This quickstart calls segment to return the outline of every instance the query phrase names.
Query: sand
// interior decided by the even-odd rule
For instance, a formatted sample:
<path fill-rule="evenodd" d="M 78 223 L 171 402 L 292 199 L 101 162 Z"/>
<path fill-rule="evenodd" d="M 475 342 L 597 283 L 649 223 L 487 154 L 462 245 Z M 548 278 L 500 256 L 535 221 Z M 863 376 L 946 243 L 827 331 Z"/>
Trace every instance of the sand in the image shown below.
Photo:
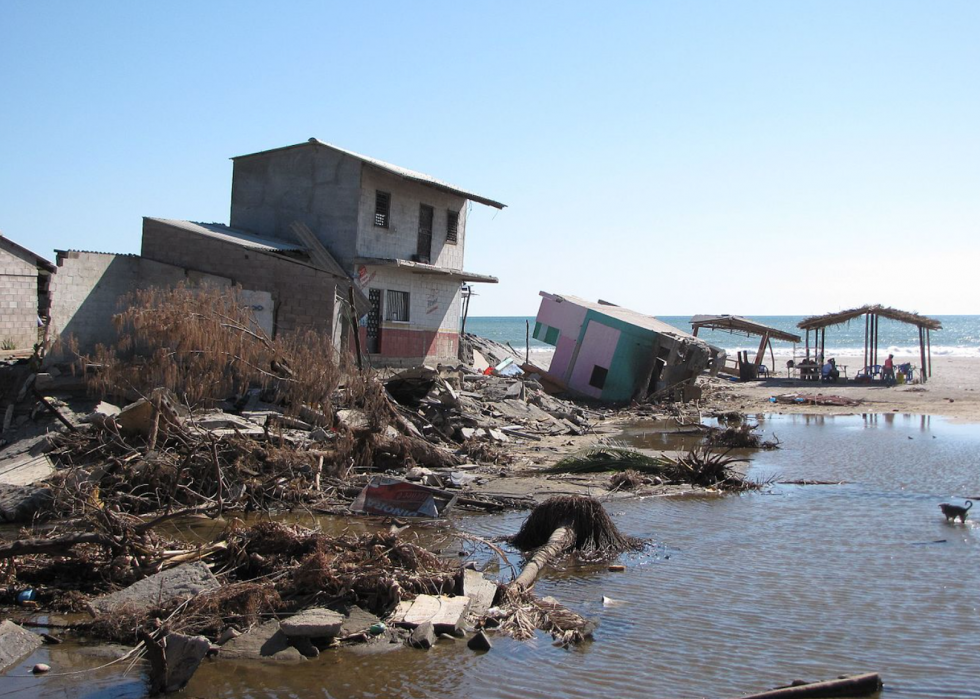
<path fill-rule="evenodd" d="M 780 375 L 763 381 L 739 383 L 712 381 L 711 387 L 716 389 L 724 399 L 722 403 L 731 405 L 731 409 L 752 412 L 830 414 L 876 413 L 893 412 L 944 416 L 959 422 L 980 422 L 980 356 L 976 357 L 933 357 L 931 377 L 923 384 L 885 386 L 881 384 L 858 384 L 850 381 L 833 384 L 787 380 L 785 367 Z M 787 393 L 836 395 L 861 401 L 858 407 L 772 404 L 769 399 L 773 396 Z M 850 377 L 860 368 L 861 360 L 852 363 L 842 360 Z M 895 365 L 910 362 L 917 366 L 920 362 L 917 358 L 896 356 Z"/>

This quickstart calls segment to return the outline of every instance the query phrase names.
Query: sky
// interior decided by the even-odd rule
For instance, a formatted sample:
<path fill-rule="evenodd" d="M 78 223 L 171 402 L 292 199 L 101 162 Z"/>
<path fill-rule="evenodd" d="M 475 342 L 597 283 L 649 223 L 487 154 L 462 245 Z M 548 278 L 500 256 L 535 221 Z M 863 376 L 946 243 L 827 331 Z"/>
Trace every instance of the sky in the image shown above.
<path fill-rule="evenodd" d="M 976 281 L 980 252 L 980 2 L 649 1 L 608 3 L 318 2 L 75 2 L 0 0 L 0 232 L 52 261 L 55 248 L 138 253 L 143 216 L 228 223 L 233 156 L 306 141 L 310 137 L 425 173 L 507 204 L 502 211 L 474 204 L 467 223 L 465 268 L 499 277 L 498 285 L 480 285 L 471 315 L 534 315 L 540 290 L 610 301 L 655 315 L 718 313 L 759 315 L 823 313 L 875 302 L 929 314 L 980 314 Z"/>

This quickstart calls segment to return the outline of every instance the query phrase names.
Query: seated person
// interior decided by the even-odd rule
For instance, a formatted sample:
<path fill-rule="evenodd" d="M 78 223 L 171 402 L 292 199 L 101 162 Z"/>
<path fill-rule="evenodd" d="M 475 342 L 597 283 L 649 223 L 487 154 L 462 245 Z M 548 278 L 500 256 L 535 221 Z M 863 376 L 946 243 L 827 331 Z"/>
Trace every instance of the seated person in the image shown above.
<path fill-rule="evenodd" d="M 839 377 L 839 371 L 836 367 L 836 363 L 834 358 L 830 358 L 822 367 L 822 380 L 826 382 L 836 382 Z"/>

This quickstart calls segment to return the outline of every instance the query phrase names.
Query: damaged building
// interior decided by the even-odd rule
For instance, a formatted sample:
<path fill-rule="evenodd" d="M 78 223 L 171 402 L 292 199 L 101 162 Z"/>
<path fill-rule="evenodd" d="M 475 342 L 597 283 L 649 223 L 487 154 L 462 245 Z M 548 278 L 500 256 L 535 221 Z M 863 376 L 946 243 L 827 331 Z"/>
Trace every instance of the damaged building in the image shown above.
<path fill-rule="evenodd" d="M 49 290 L 51 277 L 56 267 L 49 261 L 0 234 L 0 304 L 3 310 L 0 319 L 0 350 L 31 350 L 36 343 L 42 342 L 49 313 L 50 301 Z"/>
<path fill-rule="evenodd" d="M 601 301 L 596 303 L 572 296 L 551 294 L 541 291 L 542 299 L 534 327 L 533 337 L 556 348 L 546 375 L 566 390 L 585 396 L 611 402 L 641 400 L 670 388 L 691 383 L 712 363 L 716 352 L 706 343 L 653 317 Z"/>
<path fill-rule="evenodd" d="M 311 139 L 307 142 L 234 158 L 230 228 L 310 247 L 318 244 L 334 258 L 344 273 L 353 276 L 370 305 L 360 332 L 362 350 L 378 363 L 390 365 L 415 365 L 427 360 L 454 360 L 458 355 L 463 283 L 497 283 L 493 276 L 465 271 L 463 267 L 469 201 L 500 209 L 506 205 L 426 175 Z M 305 239 L 297 238 L 298 229 L 312 233 Z M 144 255 L 147 247 L 147 232 L 144 226 Z"/>
<path fill-rule="evenodd" d="M 470 201 L 501 209 L 505 205 L 425 175 L 310 139 L 302 143 L 234 158 L 229 225 L 150 217 L 143 218 L 141 255 L 137 256 L 68 250 L 58 252 L 53 314 L 54 337 L 73 337 L 83 351 L 112 338 L 111 318 L 126 295 L 137 288 L 204 282 L 241 287 L 259 323 L 271 335 L 309 328 L 331 334 L 336 346 L 354 348 L 352 323 L 359 321 L 358 338 L 362 350 L 375 364 L 410 365 L 455 359 L 458 353 L 463 283 L 497 283 L 496 277 L 463 271 L 467 213 Z"/>

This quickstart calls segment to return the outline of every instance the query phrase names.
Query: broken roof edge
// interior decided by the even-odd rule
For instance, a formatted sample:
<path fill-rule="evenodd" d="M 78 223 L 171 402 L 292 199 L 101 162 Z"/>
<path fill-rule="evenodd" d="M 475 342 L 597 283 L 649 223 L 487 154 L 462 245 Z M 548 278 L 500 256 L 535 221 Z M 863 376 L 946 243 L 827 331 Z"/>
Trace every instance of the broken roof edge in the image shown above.
<path fill-rule="evenodd" d="M 353 259 L 355 265 L 390 267 L 403 268 L 417 274 L 428 274 L 458 279 L 462 281 L 467 281 L 481 283 L 499 283 L 499 279 L 494 276 L 440 267 L 429 264 L 394 258 L 357 257 Z"/>
<path fill-rule="evenodd" d="M 703 328 L 734 332 L 741 332 L 747 335 L 756 335 L 760 336 L 767 334 L 774 339 L 797 343 L 801 342 L 802 337 L 741 316 L 725 314 L 719 315 L 694 315 L 689 322 L 693 328 Z"/>
<path fill-rule="evenodd" d="M 45 258 L 7 237 L 0 232 L 0 242 L 5 243 L 17 251 L 25 256 L 33 257 L 36 266 L 42 267 L 50 273 L 55 273 L 57 269 L 56 266 Z"/>
<path fill-rule="evenodd" d="M 463 197 L 469 200 L 502 210 L 506 205 L 502 203 L 440 180 L 424 173 L 415 171 L 351 151 L 315 138 L 310 138 L 305 142 L 265 150 L 232 157 L 232 161 L 266 155 L 274 153 L 307 146 L 314 146 L 325 147 L 352 157 L 370 166 L 410 181 Z"/>
<path fill-rule="evenodd" d="M 869 304 L 864 306 L 837 312 L 830 312 L 822 315 L 806 317 L 796 325 L 803 330 L 817 329 L 842 324 L 866 314 L 871 313 L 904 323 L 931 330 L 942 330 L 942 325 L 941 321 L 917 313 L 900 310 L 878 304 Z"/>
<path fill-rule="evenodd" d="M 306 252 L 306 248 L 296 243 L 280 239 L 258 235 L 245 230 L 232 228 L 228 225 L 214 222 L 208 223 L 177 219 L 167 219 L 158 217 L 144 216 L 142 220 L 160 223 L 181 230 L 260 252 Z"/>

